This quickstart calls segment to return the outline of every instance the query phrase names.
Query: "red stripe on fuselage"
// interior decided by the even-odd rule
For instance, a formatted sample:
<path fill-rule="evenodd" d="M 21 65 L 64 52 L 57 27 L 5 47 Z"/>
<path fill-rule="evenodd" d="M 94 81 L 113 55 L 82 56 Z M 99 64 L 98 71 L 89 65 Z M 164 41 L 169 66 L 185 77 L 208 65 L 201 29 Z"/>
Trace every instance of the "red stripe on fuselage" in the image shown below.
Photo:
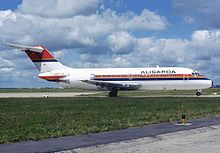
<path fill-rule="evenodd" d="M 126 74 L 117 75 L 119 74 L 115 75 L 111 75 L 108 74 L 104 75 L 95 75 L 95 78 L 156 78 L 154 77 L 163 78 L 205 78 L 205 77 L 200 75 L 196 76 L 195 76 L 191 74 L 143 74 L 145 75 L 141 74 L 132 74 L 124 75 Z"/>
<path fill-rule="evenodd" d="M 39 78 L 47 80 L 59 80 L 61 78 L 66 77 L 64 76 L 38 76 Z"/>

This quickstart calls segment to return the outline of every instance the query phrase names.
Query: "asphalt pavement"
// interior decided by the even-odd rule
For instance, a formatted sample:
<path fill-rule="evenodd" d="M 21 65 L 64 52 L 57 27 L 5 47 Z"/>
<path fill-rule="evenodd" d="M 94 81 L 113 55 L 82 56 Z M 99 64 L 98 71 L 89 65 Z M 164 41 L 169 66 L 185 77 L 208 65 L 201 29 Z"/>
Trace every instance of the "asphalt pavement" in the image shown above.
<path fill-rule="evenodd" d="M 158 135 L 153 137 L 148 137 L 125 141 L 118 142 L 107 144 L 75 149 L 66 151 L 62 151 L 58 153 L 220 153 L 220 124 L 201 128 L 199 128 L 171 133 Z"/>

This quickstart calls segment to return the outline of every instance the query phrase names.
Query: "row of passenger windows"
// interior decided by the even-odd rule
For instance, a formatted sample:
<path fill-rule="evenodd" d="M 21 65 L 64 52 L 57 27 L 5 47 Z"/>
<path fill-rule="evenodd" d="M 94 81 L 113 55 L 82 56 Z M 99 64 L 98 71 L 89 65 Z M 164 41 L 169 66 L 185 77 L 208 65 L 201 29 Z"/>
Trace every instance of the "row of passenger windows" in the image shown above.
<path fill-rule="evenodd" d="M 121 78 L 125 78 L 134 77 L 132 78 L 139 77 L 174 77 L 178 75 L 174 74 L 159 74 L 157 75 L 95 75 L 96 78 L 116 78 L 114 77 Z"/>

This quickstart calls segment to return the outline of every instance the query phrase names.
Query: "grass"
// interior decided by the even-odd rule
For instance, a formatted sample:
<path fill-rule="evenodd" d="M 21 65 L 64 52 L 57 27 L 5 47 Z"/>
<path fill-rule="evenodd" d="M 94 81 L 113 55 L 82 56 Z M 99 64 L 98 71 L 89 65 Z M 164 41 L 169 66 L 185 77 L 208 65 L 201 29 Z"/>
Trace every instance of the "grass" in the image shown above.
<path fill-rule="evenodd" d="M 195 95 L 196 91 L 194 90 L 151 90 L 143 91 L 145 90 L 140 91 L 136 90 L 134 91 L 121 91 L 120 90 L 119 95 L 124 96 L 128 96 L 126 95 L 133 96 L 148 96 L 165 95 Z M 210 88 L 208 89 L 202 90 L 202 95 L 212 95 L 214 93 L 220 94 L 220 88 Z"/>
<path fill-rule="evenodd" d="M 195 90 L 132 90 L 128 91 L 119 91 L 118 94 L 121 97 L 126 97 L 130 96 L 134 97 L 143 96 L 167 96 L 184 95 L 192 95 L 194 96 L 196 92 Z M 208 89 L 202 90 L 202 95 L 213 95 L 215 93 L 220 94 L 220 88 L 210 88 Z M 89 97 L 100 96 L 107 96 L 108 94 L 108 92 L 107 91 L 103 91 L 95 94 L 85 95 Z"/>
<path fill-rule="evenodd" d="M 188 119 L 215 116 L 220 114 L 220 98 L 205 98 L 201 97 L 189 98 L 129 98 L 123 97 L 111 98 L 105 97 L 93 98 L 86 97 L 82 98 L 26 98 L 18 99 L 20 98 L 0 99 L 0 143 L 9 143 L 30 140 L 38 140 L 48 138 L 75 135 L 113 130 L 143 125 L 152 123 L 169 122 L 179 120 L 182 113 L 186 114 Z"/>

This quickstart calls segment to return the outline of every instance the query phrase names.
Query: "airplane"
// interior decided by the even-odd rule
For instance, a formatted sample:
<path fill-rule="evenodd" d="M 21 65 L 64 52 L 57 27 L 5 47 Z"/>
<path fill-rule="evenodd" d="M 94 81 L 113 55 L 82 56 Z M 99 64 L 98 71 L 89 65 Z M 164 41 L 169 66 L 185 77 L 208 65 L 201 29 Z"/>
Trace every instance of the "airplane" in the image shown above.
<path fill-rule="evenodd" d="M 71 68 L 64 65 L 57 61 L 51 53 L 43 46 L 29 46 L 5 43 L 7 46 L 19 49 L 27 54 L 28 56 L 36 66 L 39 71 L 38 77 L 45 80 L 58 83 L 59 85 L 71 87 L 80 89 L 97 90 L 105 90 L 109 91 L 109 97 L 117 97 L 119 90 L 196 90 L 196 95 L 199 96 L 201 95 L 201 90 L 212 87 L 213 83 L 210 79 L 202 75 L 195 70 L 189 68 L 177 67 L 162 67 L 134 68 Z"/>

